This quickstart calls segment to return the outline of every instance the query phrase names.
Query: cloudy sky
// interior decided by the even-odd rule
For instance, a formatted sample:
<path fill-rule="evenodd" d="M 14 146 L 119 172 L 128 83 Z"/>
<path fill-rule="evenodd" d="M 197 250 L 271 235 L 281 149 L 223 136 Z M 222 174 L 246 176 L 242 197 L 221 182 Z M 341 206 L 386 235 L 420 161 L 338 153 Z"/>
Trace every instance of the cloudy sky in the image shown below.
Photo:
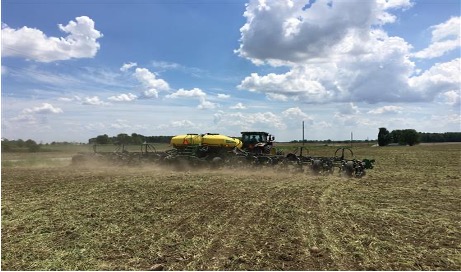
<path fill-rule="evenodd" d="M 214 132 L 235 136 L 246 130 L 269 131 L 280 141 L 299 140 L 302 136 L 301 124 L 304 120 L 306 139 L 348 140 L 352 131 L 355 139 L 376 139 L 379 126 L 390 130 L 411 128 L 424 132 L 460 131 L 460 0 L 276 0 L 245 1 L 241 0 L 114 0 L 84 0 L 80 1 L 52 0 L 2 0 L 1 117 L 2 137 L 9 139 L 32 139 L 38 141 L 84 141 L 101 134 L 137 133 L 145 135 L 167 135 Z"/>

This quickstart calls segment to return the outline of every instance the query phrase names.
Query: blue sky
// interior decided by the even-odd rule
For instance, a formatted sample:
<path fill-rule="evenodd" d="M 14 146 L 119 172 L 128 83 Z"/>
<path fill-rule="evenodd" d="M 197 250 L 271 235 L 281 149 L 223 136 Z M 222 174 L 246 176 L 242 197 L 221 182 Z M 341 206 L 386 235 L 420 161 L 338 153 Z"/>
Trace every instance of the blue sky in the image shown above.
<path fill-rule="evenodd" d="M 305 121 L 306 139 L 348 140 L 352 131 L 355 139 L 376 139 L 379 126 L 390 130 L 411 128 L 424 132 L 461 131 L 460 106 L 460 3 L 456 0 L 375 0 L 235 1 L 227 0 L 75 1 L 1 1 L 2 41 L 2 83 L 2 137 L 10 139 L 31 139 L 44 142 L 59 141 L 85 142 L 90 138 L 102 134 L 137 133 L 145 135 L 169 135 L 214 132 L 237 137 L 244 130 L 269 131 L 281 142 L 302 138 L 301 123 Z"/>

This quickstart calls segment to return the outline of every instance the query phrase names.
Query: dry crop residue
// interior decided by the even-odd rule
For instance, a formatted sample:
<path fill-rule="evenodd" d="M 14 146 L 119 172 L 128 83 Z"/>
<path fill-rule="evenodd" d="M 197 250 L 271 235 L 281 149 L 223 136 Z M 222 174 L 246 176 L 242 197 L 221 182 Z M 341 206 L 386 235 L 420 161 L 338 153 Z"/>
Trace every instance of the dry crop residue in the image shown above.
<path fill-rule="evenodd" d="M 120 167 L 74 168 L 66 166 L 54 166 L 34 168 L 20 167 L 2 167 L 2 270 L 148 270 L 154 268 L 169 270 L 428 270 L 461 270 L 461 212 L 460 145 L 358 149 L 357 153 L 369 154 L 377 160 L 376 167 L 361 179 L 350 179 L 333 176 L 320 176 L 253 170 L 244 171 L 226 170 L 176 172 L 172 170 L 153 167 Z"/>

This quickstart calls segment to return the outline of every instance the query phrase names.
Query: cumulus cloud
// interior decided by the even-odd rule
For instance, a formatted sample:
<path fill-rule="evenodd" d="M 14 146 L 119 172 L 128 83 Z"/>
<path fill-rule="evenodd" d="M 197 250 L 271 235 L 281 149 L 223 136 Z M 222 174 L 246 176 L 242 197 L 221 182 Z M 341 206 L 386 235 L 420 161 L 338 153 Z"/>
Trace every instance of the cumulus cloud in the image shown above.
<path fill-rule="evenodd" d="M 442 94 L 442 96 L 445 100 L 445 103 L 454 107 L 459 110 L 460 105 L 461 101 L 460 96 L 460 91 L 456 91 L 452 90 L 453 91 L 449 91 Z"/>
<path fill-rule="evenodd" d="M 414 93 L 408 87 L 408 78 L 412 73 L 415 64 L 408 59 L 408 52 L 411 47 L 403 39 L 396 37 L 389 37 L 382 30 L 374 30 L 369 32 L 371 39 L 366 44 L 362 44 L 363 53 L 358 55 L 346 54 L 339 58 L 333 58 L 328 61 L 314 64 L 307 63 L 300 63 L 292 66 L 291 70 L 283 74 L 271 73 L 267 75 L 261 75 L 254 73 L 242 80 L 238 89 L 264 93 L 271 99 L 284 100 L 290 99 L 309 103 L 344 102 L 352 100 L 373 103 L 381 101 L 396 101 L 404 99 L 414 99 Z M 358 42 L 351 36 L 351 44 Z M 345 42 L 344 48 L 350 46 L 349 42 Z"/>
<path fill-rule="evenodd" d="M 164 70 L 172 70 L 179 69 L 183 69 L 185 68 L 181 65 L 177 63 L 172 62 L 160 61 L 153 61 L 152 64 L 153 67 Z"/>
<path fill-rule="evenodd" d="M 302 111 L 299 107 L 293 107 L 295 108 L 290 108 L 282 112 L 282 115 L 287 118 L 296 119 L 310 119 L 308 115 Z"/>
<path fill-rule="evenodd" d="M 242 110 L 248 108 L 240 102 L 239 102 L 235 105 L 228 108 L 233 109 L 238 109 Z"/>
<path fill-rule="evenodd" d="M 61 108 L 55 107 L 52 105 L 48 103 L 44 103 L 40 106 L 34 107 L 32 108 L 28 108 L 23 110 L 23 113 L 28 114 L 34 113 L 41 114 L 53 114 L 62 113 L 63 111 Z"/>
<path fill-rule="evenodd" d="M 445 63 L 440 63 L 425 71 L 419 70 L 411 59 L 413 46 L 402 38 L 389 35 L 379 26 L 396 21 L 396 17 L 390 13 L 394 10 L 410 8 L 413 4 L 407 0 L 346 1 L 322 0 L 317 1 L 299 1 L 295 3 L 291 1 L 251 1 L 244 14 L 248 21 L 241 29 L 240 47 L 236 52 L 242 57 L 249 59 L 257 64 L 267 64 L 273 66 L 286 65 L 290 70 L 284 73 L 252 74 L 243 79 L 237 89 L 266 94 L 267 99 L 285 101 L 292 100 L 307 103 L 351 102 L 350 101 L 370 103 L 432 101 L 436 95 L 455 89 L 454 85 L 459 84 L 459 62 L 455 60 Z M 459 24 L 456 32 L 456 23 L 459 18 L 453 18 L 448 21 L 432 28 L 433 42 L 442 42 L 459 40 Z"/>
<path fill-rule="evenodd" d="M 431 27 L 432 31 L 432 43 L 426 48 L 411 55 L 416 58 L 432 58 L 439 57 L 461 46 L 460 29 L 461 21 L 461 17 L 452 17 L 444 23 L 437 25 Z"/>
<path fill-rule="evenodd" d="M 216 96 L 221 99 L 226 99 L 230 98 L 230 95 L 226 94 L 221 94 L 221 93 Z"/>
<path fill-rule="evenodd" d="M 82 100 L 79 96 L 75 95 L 71 97 L 59 97 L 58 100 L 60 101 L 69 102 L 76 101 L 80 101 Z"/>
<path fill-rule="evenodd" d="M 30 114 L 22 113 L 17 116 L 10 119 L 10 121 L 15 123 L 17 122 L 24 123 L 33 124 L 37 123 L 37 119 L 34 115 Z M 10 122 L 8 121 L 5 122 L 8 124 L 10 124 Z"/>
<path fill-rule="evenodd" d="M 346 103 L 340 106 L 339 111 L 342 114 L 346 115 L 355 114 L 359 114 L 360 112 L 358 108 L 354 103 L 350 102 L 351 103 Z"/>
<path fill-rule="evenodd" d="M 17 29 L 10 28 L 8 25 L 2 23 L 2 56 L 20 57 L 41 62 L 50 62 L 75 58 L 91 58 L 95 56 L 101 45 L 96 41 L 104 35 L 95 29 L 95 24 L 93 20 L 87 16 L 75 17 L 75 21 L 71 21 L 66 25 L 59 24 L 59 29 L 68 35 L 65 37 L 49 37 L 39 29 L 27 27 L 27 26 Z"/>
<path fill-rule="evenodd" d="M 241 35 L 240 46 L 236 53 L 251 60 L 258 65 L 267 62 L 275 65 L 290 62 L 296 63 L 310 59 L 328 57 L 336 52 L 336 46 L 349 36 L 354 35 L 358 36 L 365 42 L 369 37 L 369 30 L 372 25 L 380 25 L 395 21 L 394 17 L 385 10 L 400 8 L 407 8 L 412 4 L 408 1 L 368 1 L 356 0 L 342 1 L 328 0 L 306 1 L 270 1 L 252 1 L 248 4 L 244 15 L 247 23 L 240 29 Z"/>
<path fill-rule="evenodd" d="M 237 87 L 242 90 L 248 90 L 254 92 L 261 92 L 271 96 L 274 100 L 285 100 L 288 98 L 295 100 L 301 100 L 311 102 L 320 102 L 326 99 L 328 100 L 332 98 L 334 94 L 332 90 L 337 88 L 328 89 L 323 85 L 325 84 L 329 85 L 328 79 L 334 75 L 330 74 L 327 78 L 320 79 L 319 77 L 322 73 L 318 67 L 310 66 L 300 66 L 295 67 L 285 74 L 279 74 L 271 73 L 264 76 L 254 73 L 244 79 Z"/>
<path fill-rule="evenodd" d="M 433 100 L 439 93 L 443 93 L 454 90 L 460 91 L 461 81 L 460 75 L 461 73 L 461 59 L 458 58 L 451 61 L 444 63 L 438 63 L 433 66 L 418 76 L 411 77 L 409 80 L 409 84 L 411 88 L 415 90 L 420 96 L 425 98 L 425 100 Z"/>
<path fill-rule="evenodd" d="M 136 68 L 134 74 L 135 78 L 143 85 L 144 89 L 142 93 L 143 96 L 149 98 L 158 98 L 159 92 L 163 91 L 167 91 L 170 89 L 169 85 L 165 80 L 157 78 L 156 75 L 145 68 Z"/>
<path fill-rule="evenodd" d="M 120 71 L 124 72 L 129 70 L 129 69 L 137 66 L 137 63 L 133 62 L 131 62 L 123 64 L 121 68 L 120 67 Z"/>
<path fill-rule="evenodd" d="M 129 102 L 137 99 L 137 96 L 131 93 L 127 93 L 129 94 L 122 94 L 115 96 L 110 96 L 108 99 L 108 100 L 116 102 Z"/>
<path fill-rule="evenodd" d="M 100 99 L 98 96 L 95 96 L 91 97 L 86 97 L 82 99 L 82 104 L 87 105 L 107 105 L 108 103 L 101 100 Z"/>
<path fill-rule="evenodd" d="M 171 94 L 166 96 L 166 97 L 171 98 L 187 98 L 200 97 L 204 97 L 207 95 L 202 90 L 198 88 L 194 88 L 191 90 L 186 90 L 182 88 Z"/>
<path fill-rule="evenodd" d="M 180 89 L 175 92 L 171 94 L 166 96 L 168 98 L 174 98 L 172 99 L 181 98 L 187 98 L 198 99 L 200 104 L 196 107 L 199 109 L 213 109 L 218 107 L 219 105 L 208 100 L 207 99 L 207 94 L 199 88 L 194 88 L 190 90 Z"/>
<path fill-rule="evenodd" d="M 200 97 L 200 104 L 198 106 L 199 109 L 214 109 L 218 107 L 219 105 L 215 103 L 209 101 L 204 98 L 206 97 Z"/>
<path fill-rule="evenodd" d="M 276 128 L 279 129 L 284 129 L 287 127 L 280 115 L 277 115 L 271 112 L 242 113 L 241 112 L 231 113 L 218 112 L 214 116 L 214 120 L 215 124 L 220 125 L 224 125 L 234 127 L 245 130 L 254 130 L 256 127 L 264 130 L 268 129 L 268 130 Z"/>
<path fill-rule="evenodd" d="M 195 129 L 200 126 L 199 125 L 192 122 L 193 121 L 187 120 L 175 120 L 168 122 L 168 124 L 162 124 L 157 126 L 156 128 L 160 130 L 170 129 L 173 128 L 183 128 L 181 129 L 189 128 L 193 128 Z"/>
<path fill-rule="evenodd" d="M 389 105 L 390 106 L 385 106 L 381 107 L 368 111 L 369 114 L 377 114 L 375 115 L 382 114 L 389 114 L 387 113 L 393 114 L 397 114 L 402 112 L 403 108 L 399 106 Z"/>
<path fill-rule="evenodd" d="M 35 125 L 39 123 L 43 124 L 47 123 L 47 116 L 51 114 L 59 114 L 64 112 L 60 107 L 56 107 L 49 103 L 42 103 L 42 105 L 34 107 L 28 108 L 23 109 L 18 115 L 8 120 L 5 120 L 6 125 L 11 125 L 11 122 L 16 123 L 16 122 L 25 123 L 31 125 Z M 37 118 L 40 114 L 42 117 Z"/>
<path fill-rule="evenodd" d="M 110 128 L 121 129 L 127 129 L 132 127 L 128 121 L 123 119 L 116 119 L 115 122 L 114 122 L 110 124 Z"/>

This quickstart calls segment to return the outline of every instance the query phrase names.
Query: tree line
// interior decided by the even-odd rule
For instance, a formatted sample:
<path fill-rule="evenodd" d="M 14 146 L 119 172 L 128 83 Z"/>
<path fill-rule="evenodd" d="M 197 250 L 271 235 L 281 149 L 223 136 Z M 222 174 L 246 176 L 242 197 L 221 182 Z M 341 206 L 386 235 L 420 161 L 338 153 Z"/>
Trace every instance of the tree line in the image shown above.
<path fill-rule="evenodd" d="M 41 147 L 42 146 L 38 144 L 33 140 L 29 139 L 25 141 L 21 139 L 15 140 L 2 139 L 1 144 L 1 151 L 4 152 L 36 152 L 40 151 Z"/>
<path fill-rule="evenodd" d="M 427 143 L 444 142 L 461 142 L 461 132 L 430 133 L 418 132 L 413 129 L 394 130 L 390 133 L 386 128 L 382 127 L 383 128 L 379 128 L 378 139 L 378 146 L 385 146 L 391 144 L 409 145 L 412 146 L 421 142 Z"/>
<path fill-rule="evenodd" d="M 140 134 L 134 133 L 130 134 L 122 133 L 111 137 L 106 134 L 96 136 L 98 137 L 90 138 L 88 141 L 89 144 L 116 144 L 135 145 L 139 145 L 145 142 L 150 143 L 170 143 L 170 141 L 173 136 L 145 136 Z"/>
<path fill-rule="evenodd" d="M 414 129 L 394 130 L 390 133 L 385 127 L 379 128 L 378 139 L 378 144 L 381 146 L 392 144 L 414 145 L 421 142 L 426 143 L 453 142 L 461 142 L 461 132 L 430 133 L 424 132 L 418 132 Z M 107 134 L 99 135 L 88 140 L 88 144 L 114 144 L 139 145 L 145 142 L 152 143 L 170 143 L 170 141 L 173 136 L 146 136 L 135 133 L 130 134 L 122 133 L 115 136 L 108 136 Z M 20 139 L 16 140 L 9 140 L 2 137 L 1 146 L 1 152 L 33 152 L 46 151 L 41 147 L 45 145 L 39 144 L 32 139 L 24 140 Z M 306 143 L 325 143 L 334 142 L 330 140 L 323 141 L 311 140 L 305 140 Z M 59 144 L 74 144 L 76 143 L 60 142 L 52 142 L 51 146 Z M 335 142 L 342 142 L 347 143 L 351 142 L 347 140 L 345 141 L 334 141 Z M 292 141 L 292 143 L 300 143 L 303 141 L 296 141 Z M 355 140 L 352 142 L 361 142 L 356 140 Z"/>

